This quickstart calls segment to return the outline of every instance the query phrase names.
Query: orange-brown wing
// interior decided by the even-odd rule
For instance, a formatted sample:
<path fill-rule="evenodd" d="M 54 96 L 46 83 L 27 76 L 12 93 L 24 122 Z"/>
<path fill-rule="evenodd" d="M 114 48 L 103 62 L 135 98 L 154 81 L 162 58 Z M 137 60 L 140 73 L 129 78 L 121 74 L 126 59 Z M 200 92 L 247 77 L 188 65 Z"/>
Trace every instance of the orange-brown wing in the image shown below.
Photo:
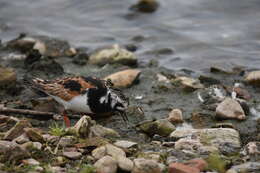
<path fill-rule="evenodd" d="M 59 97 L 62 99 L 67 101 L 72 99 L 74 97 L 81 94 L 85 91 L 90 88 L 97 88 L 94 85 L 84 80 L 80 77 L 68 77 L 66 78 L 58 79 L 51 81 L 46 81 L 38 78 L 33 80 L 37 87 L 42 90 L 48 94 Z"/>

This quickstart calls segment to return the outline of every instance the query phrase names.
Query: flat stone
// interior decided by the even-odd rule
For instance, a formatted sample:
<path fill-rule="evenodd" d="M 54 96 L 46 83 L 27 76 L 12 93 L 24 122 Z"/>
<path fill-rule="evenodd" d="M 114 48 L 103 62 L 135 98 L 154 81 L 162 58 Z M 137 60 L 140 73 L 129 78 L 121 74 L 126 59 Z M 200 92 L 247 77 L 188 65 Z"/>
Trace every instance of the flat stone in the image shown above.
<path fill-rule="evenodd" d="M 133 148 L 137 148 L 138 146 L 139 145 L 135 142 L 124 140 L 119 140 L 115 142 L 114 145 L 121 148 L 126 149 Z"/>
<path fill-rule="evenodd" d="M 89 58 L 89 63 L 92 64 L 100 65 L 102 66 L 109 63 L 109 64 L 118 63 L 126 65 L 136 65 L 137 63 L 137 59 L 135 55 L 131 52 L 123 48 L 120 48 L 119 45 L 116 44 L 111 47 L 100 49 L 91 54 Z"/>
<path fill-rule="evenodd" d="M 168 120 L 169 121 L 172 123 L 182 123 L 183 121 L 182 111 L 179 109 L 171 109 L 173 110 L 169 113 Z"/>
<path fill-rule="evenodd" d="M 116 173 L 118 168 L 118 166 L 117 161 L 110 156 L 104 156 L 104 157 L 98 160 L 94 165 L 94 168 L 95 166 L 97 172 L 100 173 Z"/>
<path fill-rule="evenodd" d="M 145 159 L 141 158 L 137 159 L 134 159 L 134 167 L 132 171 L 132 173 L 161 173 L 162 171 L 159 165 L 156 161 L 152 160 Z"/>
<path fill-rule="evenodd" d="M 124 151 L 122 149 L 115 146 L 111 144 L 106 144 L 105 146 L 107 155 L 109 155 L 113 157 L 113 158 L 117 160 L 118 157 L 126 157 L 126 155 Z"/>
<path fill-rule="evenodd" d="M 134 166 L 134 165 L 133 161 L 125 157 L 121 157 L 123 156 L 117 158 L 118 166 L 121 170 L 129 172 L 131 172 Z"/>
<path fill-rule="evenodd" d="M 260 86 L 260 70 L 258 71 L 254 71 L 250 72 L 246 75 L 245 80 L 246 82 L 253 85 Z"/>
<path fill-rule="evenodd" d="M 24 133 L 24 128 L 31 127 L 32 127 L 30 123 L 28 121 L 24 120 L 21 120 L 17 122 L 16 125 L 7 132 L 6 133 L 4 137 L 4 140 L 12 140 L 18 137 Z"/>
<path fill-rule="evenodd" d="M 200 170 L 194 167 L 188 166 L 184 164 L 180 163 L 171 163 L 169 166 L 169 173 L 200 173 Z"/>
<path fill-rule="evenodd" d="M 64 156 L 70 159 L 75 160 L 80 159 L 82 156 L 83 155 L 79 152 L 63 152 L 63 156 Z"/>
<path fill-rule="evenodd" d="M 91 127 L 90 130 L 90 136 L 88 137 L 102 137 L 106 138 L 113 137 L 111 138 L 116 137 L 120 137 L 119 133 L 114 130 L 113 129 L 104 127 L 100 125 L 95 125 Z"/>
<path fill-rule="evenodd" d="M 97 148 L 93 150 L 92 149 L 92 153 L 91 151 L 93 157 L 97 160 L 100 159 L 106 155 L 106 147 L 104 146 L 102 146 Z"/>
<path fill-rule="evenodd" d="M 72 136 L 65 136 L 61 138 L 59 142 L 60 146 L 63 147 L 73 146 L 76 142 L 77 141 L 76 137 Z"/>
<path fill-rule="evenodd" d="M 208 166 L 207 162 L 203 159 L 199 158 L 195 158 L 197 159 L 188 160 L 190 161 L 185 162 L 185 166 L 186 165 L 197 168 L 198 169 L 201 171 L 204 171 Z"/>
<path fill-rule="evenodd" d="M 137 81 L 141 73 L 141 71 L 136 69 L 128 69 L 126 70 L 120 71 L 112 74 L 104 78 L 106 80 L 110 79 L 114 85 L 115 87 L 124 88 L 130 87 L 132 85 Z"/>
<path fill-rule="evenodd" d="M 24 128 L 24 130 L 26 134 L 29 138 L 31 140 L 34 142 L 44 142 L 44 139 L 41 133 L 38 129 L 34 128 Z"/>
<path fill-rule="evenodd" d="M 172 80 L 172 82 L 175 86 L 176 83 L 176 85 L 181 84 L 181 86 L 182 86 L 184 90 L 190 91 L 194 91 L 195 90 L 204 88 L 204 85 L 200 83 L 200 81 L 199 80 L 184 76 L 179 76 Z"/>
<path fill-rule="evenodd" d="M 41 163 L 36 160 L 32 158 L 28 158 L 30 159 L 22 160 L 22 164 L 23 163 L 27 165 L 34 165 L 32 166 L 41 165 L 39 164 Z"/>
<path fill-rule="evenodd" d="M 227 98 L 217 106 L 216 111 L 216 116 L 217 118 L 228 119 L 233 119 L 242 120 L 246 119 L 245 113 L 240 104 L 235 100 L 230 98 Z"/>
<path fill-rule="evenodd" d="M 13 140 L 14 141 L 19 144 L 22 144 L 30 141 L 28 137 L 24 132 L 23 134 Z"/>
<path fill-rule="evenodd" d="M 240 165 L 236 165 L 231 167 L 231 169 L 230 169 L 225 173 L 243 173 L 247 172 L 250 173 L 248 172 L 256 173 L 260 172 L 260 162 L 247 162 L 245 163 L 244 163 Z"/>

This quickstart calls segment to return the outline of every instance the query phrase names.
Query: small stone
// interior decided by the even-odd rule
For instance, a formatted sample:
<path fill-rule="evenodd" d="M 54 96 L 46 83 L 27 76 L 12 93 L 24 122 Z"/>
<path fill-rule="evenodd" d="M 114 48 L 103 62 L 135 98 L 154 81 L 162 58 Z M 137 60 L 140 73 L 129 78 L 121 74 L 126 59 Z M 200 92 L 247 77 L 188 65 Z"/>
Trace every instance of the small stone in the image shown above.
<path fill-rule="evenodd" d="M 55 136 L 48 134 L 44 134 L 42 135 L 44 139 L 44 141 L 46 141 L 51 144 L 57 145 L 60 139 L 60 137 L 59 136 Z"/>
<path fill-rule="evenodd" d="M 78 122 L 76 123 L 72 129 L 75 130 L 76 135 L 77 135 L 83 138 L 89 137 L 90 132 L 90 128 L 94 123 L 93 121 L 92 123 L 91 117 L 87 116 L 83 115 L 85 116 L 82 116 Z"/>
<path fill-rule="evenodd" d="M 94 165 L 94 168 L 95 166 L 97 172 L 100 173 L 116 173 L 117 171 L 118 166 L 117 165 L 117 161 L 111 157 L 109 156 L 104 156 L 104 157 L 98 160 Z"/>
<path fill-rule="evenodd" d="M 131 172 L 133 168 L 134 165 L 132 160 L 129 159 L 125 157 L 119 156 L 117 159 L 118 165 L 120 169 L 124 171 Z"/>
<path fill-rule="evenodd" d="M 117 72 L 108 76 L 103 79 L 107 80 L 110 79 L 114 85 L 114 87 L 125 88 L 129 87 L 135 83 L 138 79 L 141 73 L 141 71 L 136 69 L 127 69 L 129 70 L 125 70 Z"/>
<path fill-rule="evenodd" d="M 102 147 L 99 147 L 95 149 L 92 151 L 92 155 L 96 160 L 100 159 L 106 155 L 106 147 L 104 146 L 100 146 Z"/>
<path fill-rule="evenodd" d="M 31 140 L 34 142 L 44 142 L 44 139 L 39 130 L 35 128 L 25 128 L 24 130 L 26 134 L 29 138 Z"/>
<path fill-rule="evenodd" d="M 170 83 L 170 80 L 165 76 L 161 74 L 157 74 L 156 76 L 158 81 L 161 82 Z"/>
<path fill-rule="evenodd" d="M 5 131 L 10 130 L 14 125 L 15 127 L 15 123 L 16 125 L 18 121 L 21 121 L 17 118 L 11 116 L 1 115 L 0 116 L 0 132 L 7 132 Z M 0 107 L 4 106 L 0 104 Z"/>
<path fill-rule="evenodd" d="M 229 98 L 227 98 L 217 106 L 216 111 L 216 117 L 218 118 L 231 119 L 244 120 L 246 117 L 244 111 L 240 105 L 236 100 Z"/>
<path fill-rule="evenodd" d="M 152 160 L 150 160 L 139 158 L 141 159 L 134 159 L 134 167 L 132 171 L 132 173 L 160 173 L 162 172 L 160 167 L 158 163 Z"/>
<path fill-rule="evenodd" d="M 119 47 L 119 45 L 112 45 L 114 46 L 98 50 L 92 54 L 91 55 L 89 58 L 89 62 L 90 64 L 94 64 L 102 66 L 106 64 L 112 64 L 117 63 L 127 65 L 136 65 L 137 63 L 137 59 L 135 55 L 131 52 L 125 49 Z"/>
<path fill-rule="evenodd" d="M 237 69 L 240 67 L 233 65 L 235 64 L 227 63 L 215 63 L 215 64 L 211 66 L 210 70 L 212 73 L 216 73 L 231 74 L 236 73 L 238 71 L 242 71 Z"/>
<path fill-rule="evenodd" d="M 158 8 L 159 7 L 159 3 L 155 0 L 139 0 L 138 3 L 130 7 L 130 9 L 136 11 L 140 12 L 149 13 L 155 12 Z"/>
<path fill-rule="evenodd" d="M 200 170 L 194 167 L 188 166 L 184 164 L 180 163 L 171 163 L 169 166 L 169 173 L 200 173 Z"/>
<path fill-rule="evenodd" d="M 119 140 L 115 142 L 114 145 L 121 148 L 126 149 L 133 148 L 137 148 L 138 146 L 139 145 L 135 142 L 124 140 Z"/>
<path fill-rule="evenodd" d="M 79 152 L 63 152 L 63 156 L 64 156 L 70 159 L 75 160 L 80 159 L 82 156 L 83 155 Z"/>
<path fill-rule="evenodd" d="M 179 109 L 174 109 L 169 113 L 168 120 L 172 123 L 182 123 L 183 121 L 182 111 Z"/>
<path fill-rule="evenodd" d="M 16 80 L 16 74 L 14 70 L 15 69 L 3 67 L 0 65 L 0 87 L 6 87 L 13 86 L 15 84 Z"/>
<path fill-rule="evenodd" d="M 159 119 L 161 120 L 151 121 L 146 121 L 142 123 L 137 126 L 139 129 L 145 133 L 146 133 L 151 136 L 157 134 L 161 136 L 167 136 L 172 133 L 175 129 L 175 126 L 166 119 Z"/>
<path fill-rule="evenodd" d="M 208 166 L 207 162 L 204 160 L 200 158 L 196 158 L 198 159 L 193 159 L 186 162 L 185 161 L 185 165 L 186 165 L 197 168 L 198 169 L 201 171 L 204 171 Z"/>
<path fill-rule="evenodd" d="M 30 141 L 28 137 L 24 132 L 23 134 L 13 140 L 17 143 L 20 144 L 22 144 Z"/>
<path fill-rule="evenodd" d="M 43 170 L 45 169 L 40 166 L 36 166 L 34 169 L 36 171 L 41 172 L 45 171 Z"/>
<path fill-rule="evenodd" d="M 67 172 L 66 168 L 63 168 L 58 166 L 54 166 L 50 168 L 50 172 L 57 173 L 67 173 Z"/>
<path fill-rule="evenodd" d="M 169 164 L 174 163 L 178 161 L 178 160 L 179 159 L 174 156 L 170 156 L 166 158 L 168 159 L 166 161 L 167 165 L 171 165 Z"/>
<path fill-rule="evenodd" d="M 29 122 L 25 120 L 22 120 L 18 122 L 17 121 L 16 125 L 7 132 L 6 133 L 4 137 L 5 140 L 12 140 L 18 137 L 24 133 L 24 128 L 31 127 L 32 127 L 30 123 Z"/>
<path fill-rule="evenodd" d="M 233 91 L 236 93 L 237 97 L 247 100 L 247 101 L 251 99 L 252 98 L 249 92 L 245 89 L 239 87 L 235 87 L 234 86 Z"/>
<path fill-rule="evenodd" d="M 102 137 L 106 138 L 113 137 L 111 138 L 116 137 L 120 137 L 119 133 L 114 130 L 113 129 L 104 127 L 100 125 L 95 125 L 91 127 L 90 130 L 90 137 Z"/>
<path fill-rule="evenodd" d="M 245 81 L 250 84 L 258 86 L 260 85 L 260 70 L 258 71 L 253 71 L 248 73 L 245 78 Z"/>
<path fill-rule="evenodd" d="M 124 151 L 122 149 L 115 146 L 111 144 L 106 144 L 105 146 L 107 155 L 109 155 L 113 157 L 113 158 L 117 160 L 118 157 L 126 157 L 126 155 Z"/>
<path fill-rule="evenodd" d="M 251 173 L 256 173 L 260 172 L 260 163 L 258 162 L 247 162 L 245 163 L 244 163 L 240 165 L 236 165 L 231 167 L 231 169 L 230 169 L 225 173 L 249 173 L 253 172 Z"/>
<path fill-rule="evenodd" d="M 27 165 L 34 165 L 32 166 L 40 165 L 40 163 L 36 160 L 32 158 L 28 158 L 30 159 L 22 160 L 22 164 L 23 163 Z"/>
<path fill-rule="evenodd" d="M 42 144 L 39 142 L 33 142 L 33 147 L 38 150 L 41 150 L 42 148 Z"/>
<path fill-rule="evenodd" d="M 59 142 L 60 146 L 63 147 L 73 146 L 76 142 L 77 141 L 76 137 L 72 136 L 65 136 L 61 138 Z"/>
<path fill-rule="evenodd" d="M 181 84 L 181 86 L 182 86 L 184 90 L 191 91 L 193 91 L 197 89 L 201 89 L 204 88 L 204 85 L 200 83 L 200 81 L 199 80 L 184 76 L 179 76 L 172 80 L 172 83 L 175 85 Z"/>

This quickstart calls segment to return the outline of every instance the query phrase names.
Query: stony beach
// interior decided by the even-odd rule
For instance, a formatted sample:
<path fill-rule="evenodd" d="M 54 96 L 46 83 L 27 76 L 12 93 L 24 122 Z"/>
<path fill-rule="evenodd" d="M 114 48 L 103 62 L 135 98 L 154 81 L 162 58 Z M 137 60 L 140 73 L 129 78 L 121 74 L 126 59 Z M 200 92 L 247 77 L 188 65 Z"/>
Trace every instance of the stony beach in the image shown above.
<path fill-rule="evenodd" d="M 113 45 L 93 50 L 73 47 L 66 41 L 49 37 L 22 34 L 17 38 L 7 42 L 1 43 L 0 52 L 1 65 L 0 70 L 0 99 L 0 126 L 1 132 L 0 139 L 1 172 L 48 172 L 113 173 L 120 172 L 143 173 L 197 173 L 201 172 L 214 173 L 229 173 L 260 172 L 260 141 L 259 131 L 260 115 L 259 98 L 260 70 L 239 66 L 231 66 L 224 63 L 209 67 L 207 72 L 201 74 L 185 69 L 175 71 L 160 67 L 155 59 L 145 64 L 139 62 L 138 58 L 135 54 L 136 45 Z M 73 75 L 94 76 L 106 79 L 111 79 L 115 86 L 121 88 L 130 101 L 130 105 L 127 111 L 129 122 L 125 123 L 121 117 L 116 115 L 105 117 L 70 114 L 73 124 L 71 128 L 65 128 L 60 113 L 60 106 L 52 99 L 41 93 L 36 93 L 24 83 L 24 79 L 39 77 L 45 79 L 51 79 Z"/>

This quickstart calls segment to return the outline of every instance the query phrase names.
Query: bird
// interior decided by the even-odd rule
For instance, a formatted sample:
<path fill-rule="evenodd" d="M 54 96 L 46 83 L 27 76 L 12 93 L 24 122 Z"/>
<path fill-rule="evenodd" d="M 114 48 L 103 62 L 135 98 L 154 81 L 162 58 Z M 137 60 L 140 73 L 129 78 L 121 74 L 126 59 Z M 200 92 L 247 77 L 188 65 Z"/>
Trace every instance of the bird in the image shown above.
<path fill-rule="evenodd" d="M 114 86 L 111 80 L 104 80 L 96 77 L 90 76 L 86 77 L 80 76 L 75 76 L 71 77 L 58 78 L 53 80 L 46 80 L 38 78 L 33 78 L 31 81 L 31 85 L 33 88 L 45 93 L 46 94 L 51 97 L 57 102 L 63 106 L 63 117 L 66 127 L 70 127 L 70 121 L 67 115 L 67 111 L 71 111 L 80 113 L 84 113 L 92 115 L 97 115 L 115 113 L 121 115 L 124 121 L 129 121 L 126 115 L 126 111 L 129 105 L 128 98 L 124 95 L 122 91 Z"/>

